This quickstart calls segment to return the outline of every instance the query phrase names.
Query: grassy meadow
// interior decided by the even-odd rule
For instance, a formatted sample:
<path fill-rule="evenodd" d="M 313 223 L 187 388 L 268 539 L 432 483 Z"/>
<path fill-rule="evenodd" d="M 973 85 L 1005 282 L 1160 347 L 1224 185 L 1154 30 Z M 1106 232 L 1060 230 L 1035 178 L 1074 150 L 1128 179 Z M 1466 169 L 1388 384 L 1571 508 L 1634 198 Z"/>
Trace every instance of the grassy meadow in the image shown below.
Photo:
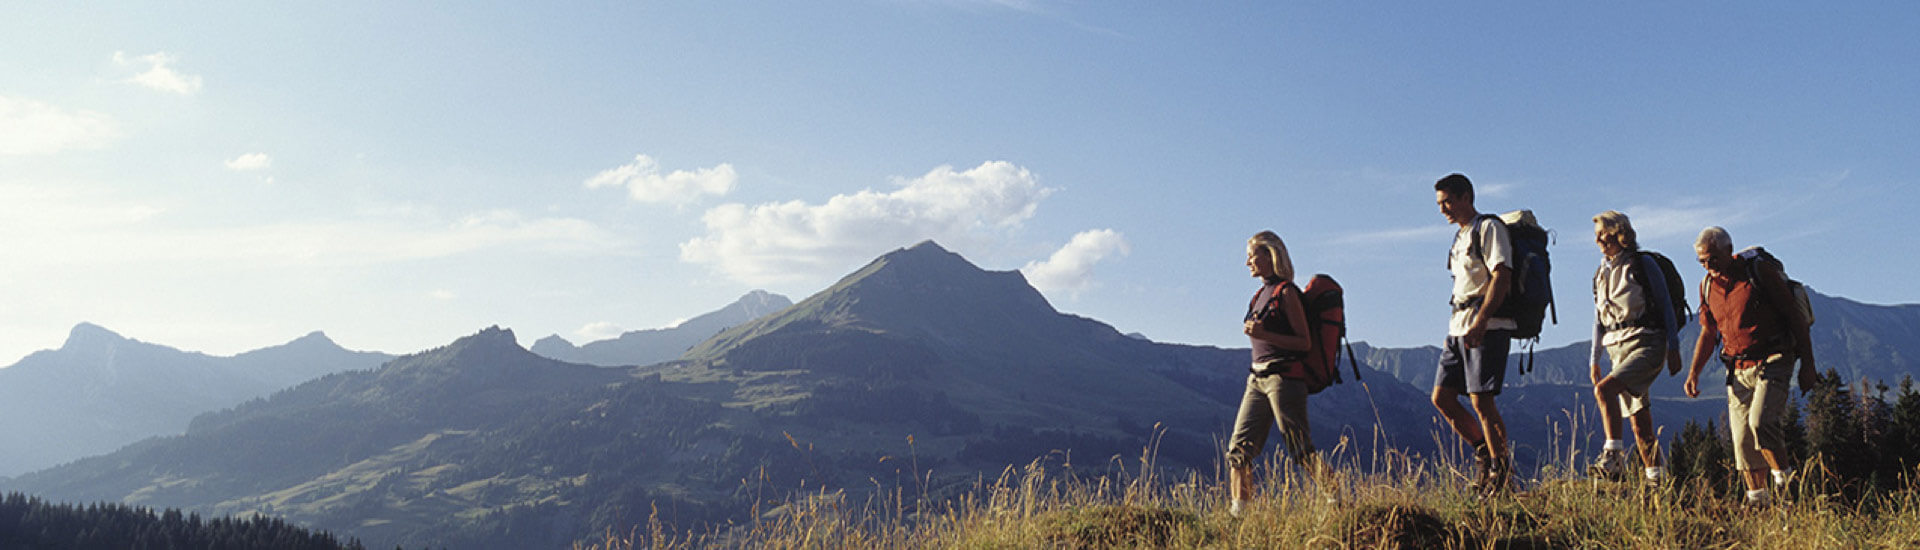
<path fill-rule="evenodd" d="M 959 498 L 937 503 L 911 494 L 908 488 L 853 503 L 845 492 L 816 492 L 769 509 L 751 523 L 703 533 L 673 533 L 657 522 L 623 533 L 605 532 L 575 545 L 576 550 L 725 547 L 778 548 L 1460 548 L 1770 548 L 1920 548 L 1920 493 L 1910 475 L 1903 490 L 1881 491 L 1854 498 L 1819 494 L 1821 465 L 1817 460 L 1804 466 L 1802 482 L 1786 488 L 1770 506 L 1747 506 L 1732 483 L 1716 484 L 1700 478 L 1657 485 L 1587 479 L 1581 472 L 1586 460 L 1573 451 L 1525 476 L 1513 493 L 1482 500 L 1464 491 L 1466 463 L 1459 456 L 1427 458 L 1392 454 L 1367 458 L 1367 465 L 1348 459 L 1332 493 L 1267 456 L 1254 506 L 1243 518 L 1229 516 L 1223 472 L 1189 472 L 1175 479 L 1154 472 L 1150 448 L 1119 474 L 1090 478 L 1066 474 L 1075 465 L 1048 457 L 977 482 Z"/>

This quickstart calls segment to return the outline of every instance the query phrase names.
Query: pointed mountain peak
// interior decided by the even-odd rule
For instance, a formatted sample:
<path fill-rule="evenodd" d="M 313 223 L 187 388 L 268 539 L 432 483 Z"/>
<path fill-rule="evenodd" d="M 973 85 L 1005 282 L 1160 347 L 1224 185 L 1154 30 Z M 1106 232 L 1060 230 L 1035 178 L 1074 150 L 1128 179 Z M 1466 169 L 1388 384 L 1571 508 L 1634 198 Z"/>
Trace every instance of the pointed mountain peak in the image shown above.
<path fill-rule="evenodd" d="M 332 340 L 323 331 L 313 331 L 301 337 L 289 342 L 289 345 L 324 347 L 339 347 L 337 343 Z"/>
<path fill-rule="evenodd" d="M 68 338 L 61 349 L 67 350 L 94 347 L 105 344 L 112 344 L 126 341 L 126 338 L 114 332 L 100 326 L 90 323 L 83 322 L 78 324 L 71 330 Z"/>
<path fill-rule="evenodd" d="M 692 359 L 716 357 L 745 340 L 790 326 L 856 326 L 866 330 L 949 338 L 961 333 L 1002 334 L 1009 330 L 1033 332 L 1057 320 L 1058 312 L 1016 271 L 988 271 L 929 240 L 888 253 L 796 305 L 722 333 L 689 351 L 684 357 Z"/>
<path fill-rule="evenodd" d="M 734 302 L 733 307 L 738 307 L 748 314 L 750 318 L 767 314 L 793 305 L 792 301 L 785 296 L 768 292 L 764 290 L 753 290 Z"/>
<path fill-rule="evenodd" d="M 882 256 L 880 260 L 887 260 L 954 264 L 958 263 L 977 269 L 974 265 L 962 256 L 943 247 L 931 240 L 926 240 L 909 247 L 899 249 Z"/>
<path fill-rule="evenodd" d="M 459 346 L 463 344 L 470 345 L 482 345 L 493 346 L 504 345 L 519 348 L 515 334 L 509 329 L 503 328 L 497 325 L 493 325 L 473 335 L 459 339 L 452 345 Z"/>
<path fill-rule="evenodd" d="M 536 341 L 534 345 L 535 350 L 545 347 L 550 347 L 571 348 L 576 347 L 572 342 L 557 334 L 552 334 Z"/>

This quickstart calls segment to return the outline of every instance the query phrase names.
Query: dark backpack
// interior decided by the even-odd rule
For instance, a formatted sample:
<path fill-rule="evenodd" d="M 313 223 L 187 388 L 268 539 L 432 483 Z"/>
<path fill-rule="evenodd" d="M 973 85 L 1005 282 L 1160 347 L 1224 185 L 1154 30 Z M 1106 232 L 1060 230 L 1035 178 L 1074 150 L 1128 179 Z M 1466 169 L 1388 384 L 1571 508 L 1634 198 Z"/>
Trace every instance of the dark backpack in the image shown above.
<path fill-rule="evenodd" d="M 1653 288 L 1646 267 L 1645 259 L 1651 258 L 1661 273 L 1667 290 L 1669 303 L 1673 309 L 1676 327 L 1663 327 L 1663 320 L 1651 306 L 1642 311 L 1641 318 L 1629 322 L 1631 326 L 1659 328 L 1673 334 L 1688 324 L 1692 311 L 1687 300 L 1685 289 L 1686 285 L 1673 262 L 1661 253 L 1653 251 L 1638 250 L 1636 260 L 1627 268 L 1630 280 L 1650 293 Z M 1598 294 L 1598 273 L 1596 270 L 1595 287 L 1595 294 Z"/>
<path fill-rule="evenodd" d="M 1503 224 L 1508 230 L 1514 264 L 1512 285 L 1494 316 L 1513 319 L 1517 326 L 1511 337 L 1520 340 L 1537 340 L 1551 310 L 1553 323 L 1557 325 L 1557 310 L 1554 306 L 1550 275 L 1551 263 L 1548 248 L 1551 243 L 1550 234 L 1539 225 L 1530 210 L 1519 210 L 1500 215 L 1485 214 L 1475 220 L 1468 254 L 1476 256 L 1480 255 L 1479 220 L 1491 218 Z"/>
<path fill-rule="evenodd" d="M 1551 264 L 1548 248 L 1552 241 L 1550 233 L 1540 226 L 1530 210 L 1516 210 L 1499 215 L 1483 214 L 1473 222 L 1470 238 L 1469 255 L 1480 256 L 1479 220 L 1490 218 L 1502 224 L 1508 231 L 1514 265 L 1512 283 L 1500 307 L 1495 311 L 1494 316 L 1513 319 L 1517 325 L 1511 336 L 1516 340 L 1530 340 L 1527 359 L 1519 368 L 1520 375 L 1532 370 L 1533 345 L 1537 345 L 1542 329 L 1550 314 L 1553 323 L 1557 325 L 1557 308 L 1554 304 L 1550 278 Z"/>
<path fill-rule="evenodd" d="M 1343 289 L 1332 277 L 1316 273 L 1302 291 L 1302 303 L 1308 327 L 1307 334 L 1312 343 L 1310 349 L 1300 363 L 1310 394 L 1318 393 L 1334 383 L 1343 383 L 1338 368 L 1341 346 L 1346 336 Z M 1360 373 L 1349 342 L 1345 347 L 1356 381 L 1360 380 Z"/>
<path fill-rule="evenodd" d="M 1784 313 L 1786 307 L 1796 308 L 1809 325 L 1814 324 L 1815 317 L 1805 285 L 1787 276 L 1782 262 L 1763 248 L 1755 245 L 1737 253 L 1736 257 L 1749 260 L 1750 280 L 1759 285 L 1763 279 L 1760 274 L 1759 265 L 1763 262 L 1771 264 L 1787 283 L 1789 293 L 1796 303 L 1783 306 L 1776 304 Z M 1766 292 L 1756 292 L 1754 296 L 1765 296 Z"/>

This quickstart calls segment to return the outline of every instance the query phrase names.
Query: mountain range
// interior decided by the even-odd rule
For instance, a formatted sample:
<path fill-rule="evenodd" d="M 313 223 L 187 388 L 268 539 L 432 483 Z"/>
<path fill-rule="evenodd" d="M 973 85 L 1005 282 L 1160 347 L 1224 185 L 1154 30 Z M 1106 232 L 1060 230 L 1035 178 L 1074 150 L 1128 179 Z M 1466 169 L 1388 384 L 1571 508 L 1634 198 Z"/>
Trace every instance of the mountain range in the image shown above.
<path fill-rule="evenodd" d="M 510 330 L 489 328 L 440 348 L 393 359 L 377 369 L 331 373 L 259 400 L 194 418 L 185 434 L 149 439 L 108 454 L 0 482 L 0 488 L 73 502 L 113 501 L 218 514 L 267 514 L 358 538 L 373 547 L 558 548 L 607 529 L 623 532 L 654 517 L 675 529 L 720 529 L 764 514 L 782 498 L 828 491 L 919 496 L 939 501 L 1036 459 L 1084 476 L 1137 472 L 1145 450 L 1156 467 L 1218 475 L 1225 436 L 1244 390 L 1248 350 L 1159 343 L 1122 334 L 1102 322 L 1057 311 L 1015 271 L 986 271 L 929 241 L 891 252 L 799 303 L 724 329 L 664 363 L 616 359 L 619 369 L 564 362 L 520 348 Z M 1359 342 L 1360 378 L 1330 387 L 1309 401 L 1315 442 L 1335 458 L 1365 468 L 1390 452 L 1424 456 L 1460 452 L 1444 445 L 1427 395 L 1437 348 L 1376 349 Z M 1540 351 L 1538 373 L 1521 376 L 1501 399 L 1522 461 L 1562 455 L 1590 437 L 1576 416 L 1593 406 L 1585 383 L 1584 344 Z M 1870 306 L 1821 297 L 1815 306 L 1845 346 L 1823 365 L 1857 373 L 1906 373 L 1920 313 L 1914 306 Z M 1655 411 L 1661 423 L 1725 414 L 1723 401 L 1667 398 Z"/>
<path fill-rule="evenodd" d="M 557 360 L 608 367 L 649 365 L 677 359 L 692 347 L 724 330 L 791 306 L 791 300 L 783 296 L 755 290 L 722 309 L 698 316 L 669 328 L 629 331 L 611 339 L 596 341 L 577 346 L 558 335 L 551 335 L 539 340 L 530 348 L 533 353 Z"/>
<path fill-rule="evenodd" d="M 182 433 L 195 415 L 232 406 L 329 373 L 373 369 L 392 357 L 385 354 L 344 350 L 319 331 L 277 346 L 226 357 L 209 356 L 129 339 L 99 326 L 83 323 L 75 326 L 60 349 L 36 352 L 0 372 L 0 449 L 0 476 L 13 475 L 111 451 L 143 438 Z"/>

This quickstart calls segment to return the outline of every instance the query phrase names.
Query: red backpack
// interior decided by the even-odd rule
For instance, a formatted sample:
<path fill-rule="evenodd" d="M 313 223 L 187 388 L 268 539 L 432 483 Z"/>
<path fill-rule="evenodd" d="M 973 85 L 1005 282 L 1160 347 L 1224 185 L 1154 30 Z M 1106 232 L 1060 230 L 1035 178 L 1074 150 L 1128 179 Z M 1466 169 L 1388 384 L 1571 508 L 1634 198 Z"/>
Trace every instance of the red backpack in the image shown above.
<path fill-rule="evenodd" d="M 1302 291 L 1302 302 L 1312 347 L 1301 362 L 1310 394 L 1319 392 L 1334 383 L 1343 382 L 1337 367 L 1341 346 L 1346 336 L 1343 289 L 1334 279 L 1325 274 L 1315 274 Z M 1345 347 L 1356 381 L 1360 380 L 1360 373 L 1349 342 Z"/>

